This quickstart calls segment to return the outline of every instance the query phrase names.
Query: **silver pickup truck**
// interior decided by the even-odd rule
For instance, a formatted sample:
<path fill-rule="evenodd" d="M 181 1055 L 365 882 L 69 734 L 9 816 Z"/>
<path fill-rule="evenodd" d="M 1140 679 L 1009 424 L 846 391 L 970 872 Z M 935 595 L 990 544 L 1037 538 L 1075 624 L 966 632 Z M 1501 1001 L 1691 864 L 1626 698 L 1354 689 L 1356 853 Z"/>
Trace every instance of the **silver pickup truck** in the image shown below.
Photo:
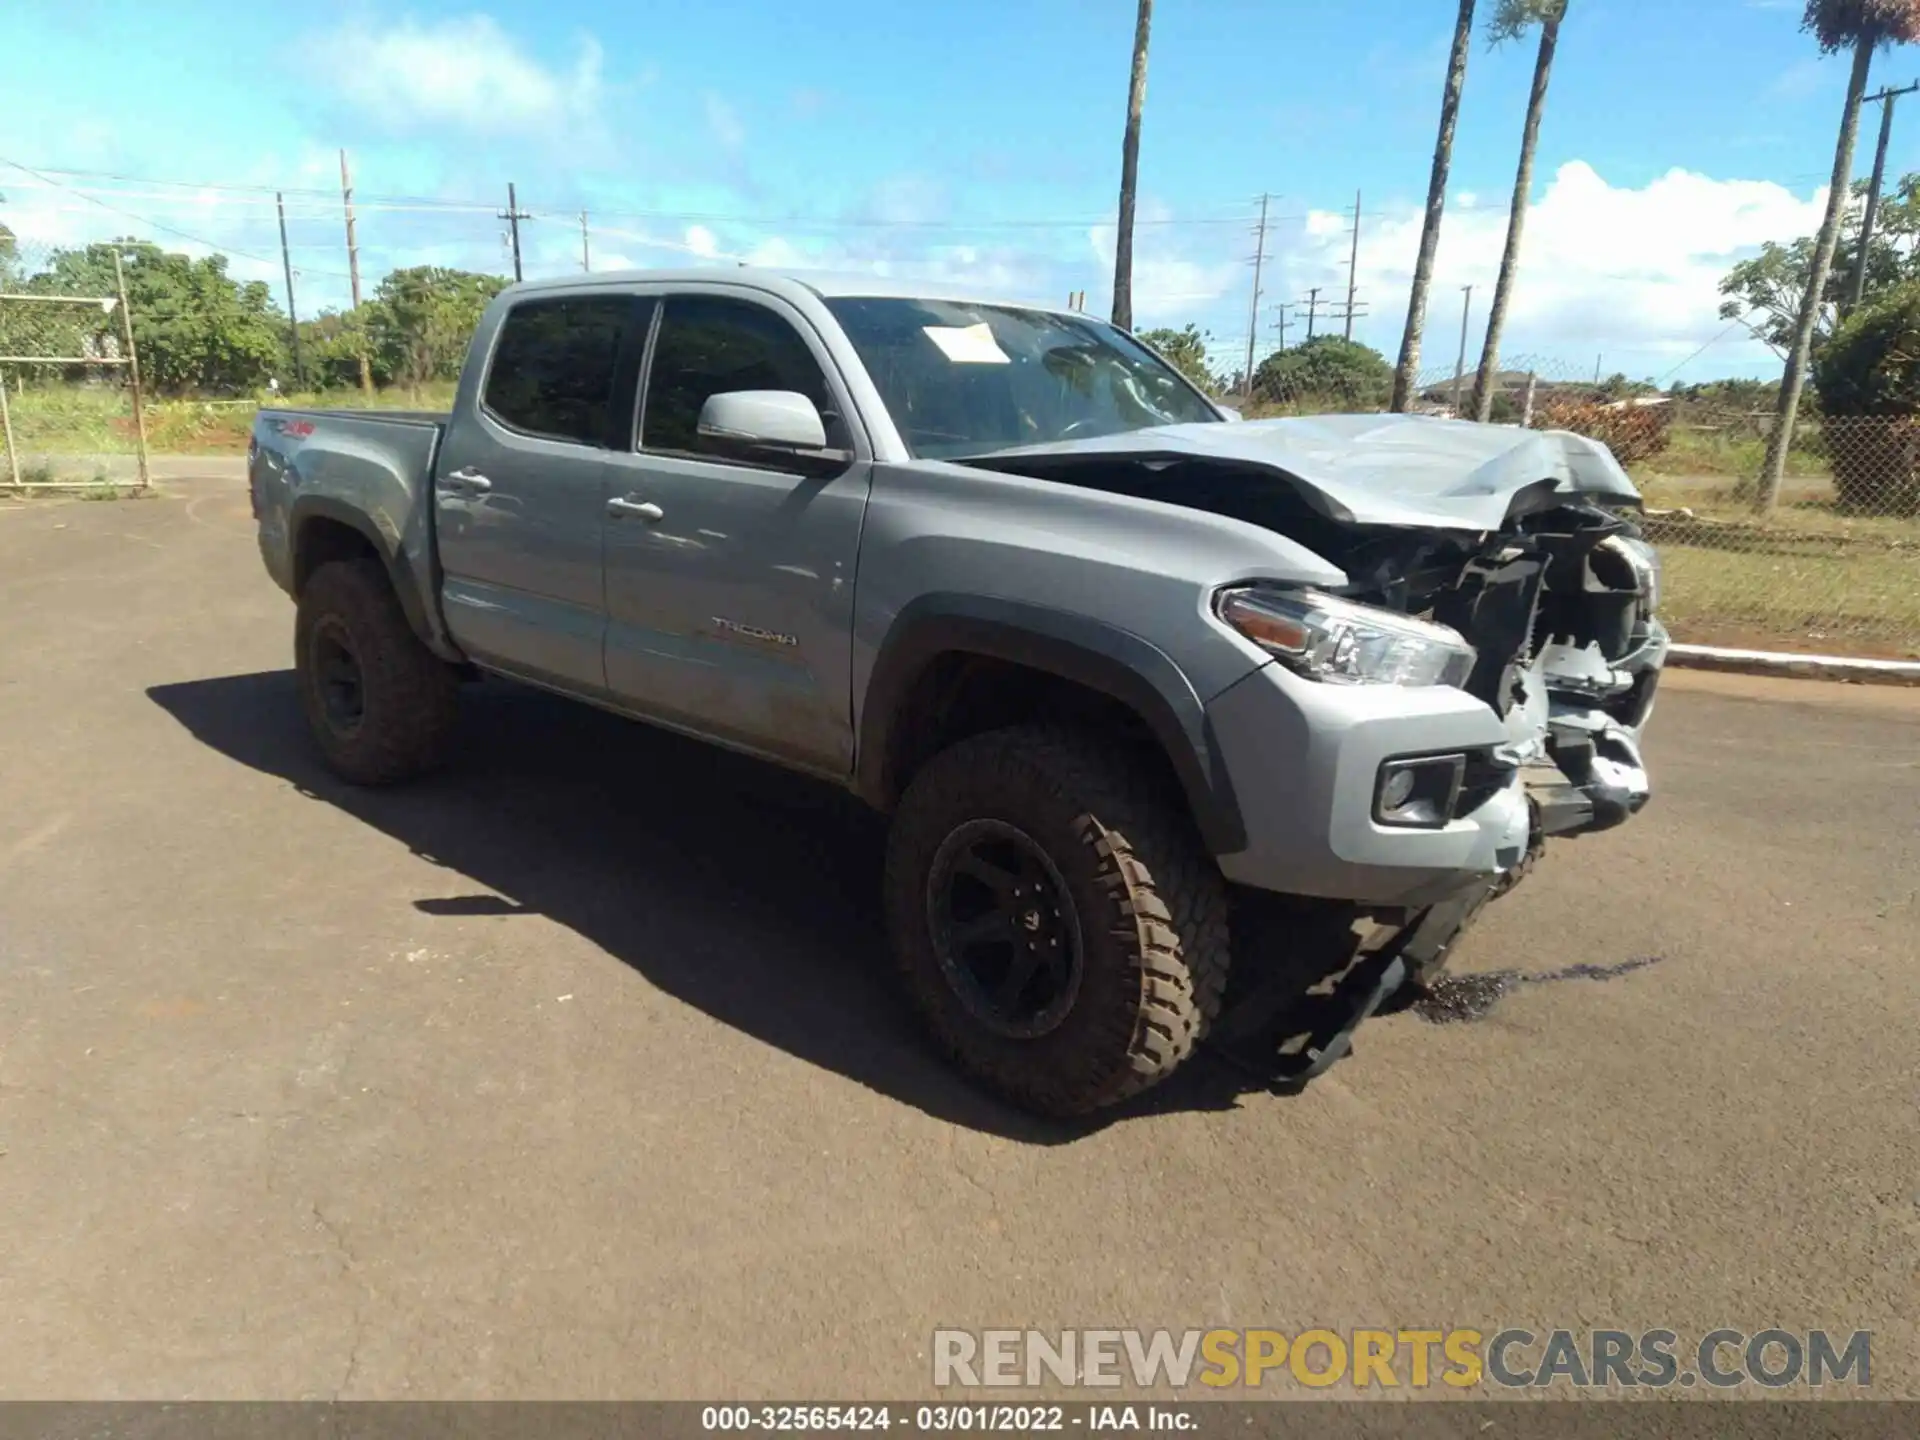
<path fill-rule="evenodd" d="M 349 783 L 392 784 L 431 768 L 448 752 L 462 682 L 486 674 L 528 683 L 825 778 L 889 815 L 885 918 L 906 989 L 934 1038 L 963 1070 L 1014 1103 L 1055 1116 L 1092 1112 L 1162 1081 L 1202 1043 L 1275 1087 L 1301 1085 L 1348 1052 L 1357 1025 L 1425 994 L 1467 922 L 1526 873 L 1548 838 L 1606 829 L 1638 813 L 1650 793 L 1639 746 L 1668 642 L 1654 614 L 1660 567 L 1634 524 L 1639 495 L 1605 447 L 1575 435 L 1381 414 L 1239 422 L 1128 334 L 1083 314 L 739 270 L 628 273 L 513 286 L 479 324 L 450 414 L 262 410 L 249 448 L 249 481 L 265 567 L 296 603 L 295 656 L 304 709 L 325 761 Z"/>

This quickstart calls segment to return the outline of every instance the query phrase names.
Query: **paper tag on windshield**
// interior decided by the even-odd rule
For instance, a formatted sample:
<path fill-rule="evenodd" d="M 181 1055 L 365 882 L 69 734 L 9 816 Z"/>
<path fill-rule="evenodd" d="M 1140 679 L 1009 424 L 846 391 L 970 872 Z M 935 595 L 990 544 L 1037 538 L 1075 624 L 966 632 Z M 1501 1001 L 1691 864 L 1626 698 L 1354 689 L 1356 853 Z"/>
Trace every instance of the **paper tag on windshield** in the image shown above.
<path fill-rule="evenodd" d="M 924 332 L 942 351 L 950 361 L 960 364 L 1009 364 L 1011 359 L 998 345 L 988 324 L 983 322 L 969 327 L 923 326 Z"/>

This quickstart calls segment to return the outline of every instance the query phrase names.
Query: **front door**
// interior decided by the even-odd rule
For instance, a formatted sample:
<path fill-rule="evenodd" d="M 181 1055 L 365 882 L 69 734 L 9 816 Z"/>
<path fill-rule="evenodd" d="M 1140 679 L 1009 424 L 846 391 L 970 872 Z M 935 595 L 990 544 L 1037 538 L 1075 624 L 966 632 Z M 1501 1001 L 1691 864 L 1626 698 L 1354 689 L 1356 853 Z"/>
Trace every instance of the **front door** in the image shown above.
<path fill-rule="evenodd" d="M 600 547 L 608 455 L 631 436 L 633 387 L 652 302 L 629 295 L 591 293 L 527 298 L 505 312 L 482 380 L 466 380 L 436 468 L 435 514 L 445 616 L 451 634 L 469 656 L 491 668 L 583 694 L 605 694 L 603 644 L 606 620 Z"/>
<path fill-rule="evenodd" d="M 718 456 L 697 434 L 697 420 L 709 395 L 736 390 L 791 390 L 811 397 L 827 419 L 830 445 L 851 449 L 848 400 L 824 348 L 805 318 L 774 298 L 716 286 L 704 293 L 675 293 L 663 299 L 642 399 L 637 446 L 609 459 L 605 531 L 608 687 L 622 704 L 662 721 L 829 774 L 845 775 L 852 766 L 850 679 L 854 568 L 869 485 L 869 466 L 858 458 L 837 476 L 813 477 Z"/>

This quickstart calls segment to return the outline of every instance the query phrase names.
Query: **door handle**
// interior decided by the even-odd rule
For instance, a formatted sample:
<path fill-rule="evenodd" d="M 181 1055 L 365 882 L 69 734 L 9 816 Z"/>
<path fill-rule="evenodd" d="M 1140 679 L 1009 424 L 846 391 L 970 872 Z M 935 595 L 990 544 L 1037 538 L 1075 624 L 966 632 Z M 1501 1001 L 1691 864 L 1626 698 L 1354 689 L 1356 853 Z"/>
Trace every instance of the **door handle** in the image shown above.
<path fill-rule="evenodd" d="M 650 502 L 642 502 L 624 498 L 615 498 L 607 502 L 607 511 L 609 515 L 618 518 L 625 516 L 632 516 L 651 521 L 657 521 L 664 518 L 664 511 L 657 505 Z"/>
<path fill-rule="evenodd" d="M 473 493 L 485 493 L 491 490 L 491 480 L 469 467 L 449 473 L 445 478 L 445 483 L 452 488 Z"/>

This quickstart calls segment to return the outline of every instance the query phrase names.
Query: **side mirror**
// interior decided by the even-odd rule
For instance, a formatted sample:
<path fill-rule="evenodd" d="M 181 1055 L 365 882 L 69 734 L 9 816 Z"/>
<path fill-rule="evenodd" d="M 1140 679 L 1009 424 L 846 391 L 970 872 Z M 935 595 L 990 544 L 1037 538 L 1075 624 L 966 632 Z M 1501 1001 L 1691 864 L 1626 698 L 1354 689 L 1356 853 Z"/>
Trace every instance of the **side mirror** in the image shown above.
<path fill-rule="evenodd" d="M 852 457 L 844 451 L 828 451 L 825 422 L 812 400 L 794 391 L 750 390 L 714 394 L 707 399 L 697 420 L 699 439 L 712 449 L 779 462 L 784 459 L 845 464 Z"/>
<path fill-rule="evenodd" d="M 697 430 L 701 438 L 726 444 L 795 449 L 820 449 L 826 445 L 825 425 L 812 400 L 794 391 L 751 390 L 716 393 L 707 399 L 698 418 Z"/>

